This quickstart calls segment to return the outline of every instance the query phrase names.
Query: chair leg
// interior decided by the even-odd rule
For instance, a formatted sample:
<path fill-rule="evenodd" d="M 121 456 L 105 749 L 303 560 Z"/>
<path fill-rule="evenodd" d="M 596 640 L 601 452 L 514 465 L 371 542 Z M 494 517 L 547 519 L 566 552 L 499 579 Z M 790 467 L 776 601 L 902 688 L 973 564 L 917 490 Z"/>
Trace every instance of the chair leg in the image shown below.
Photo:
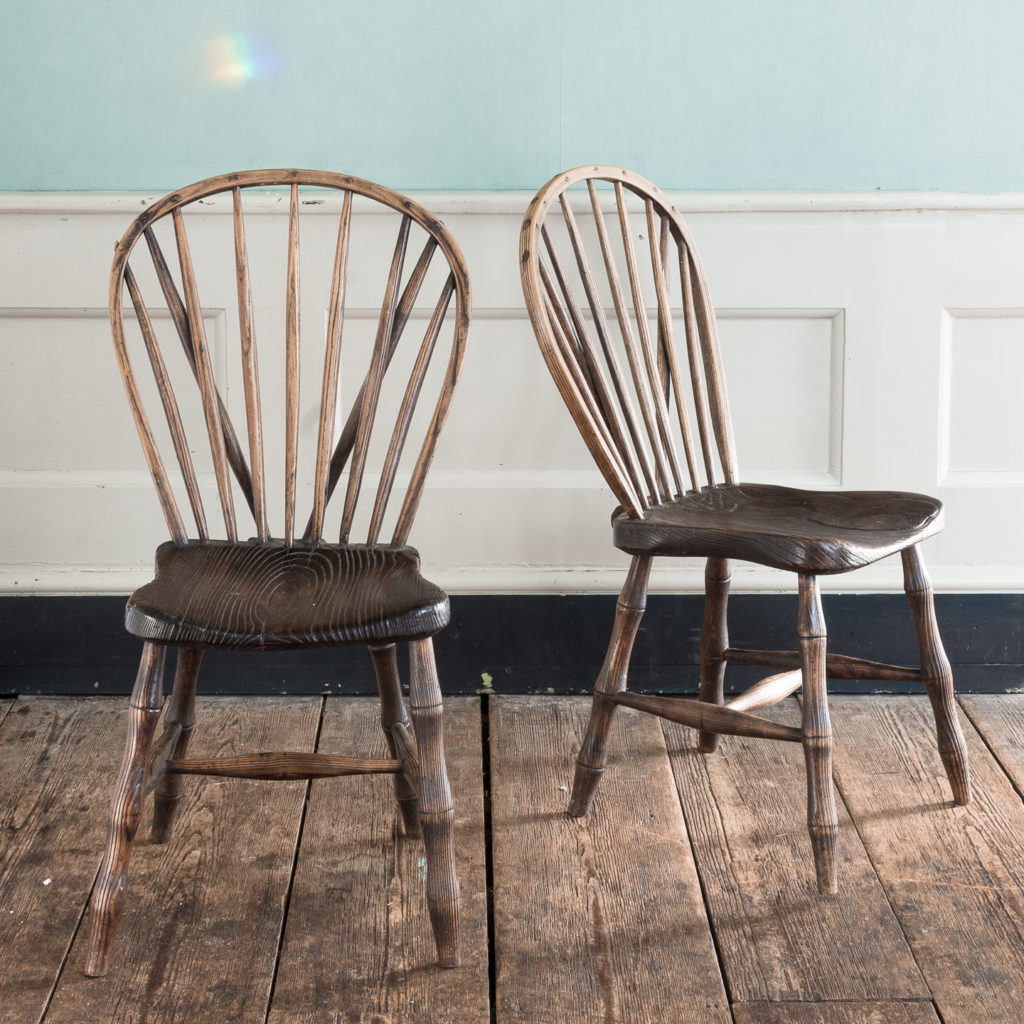
<path fill-rule="evenodd" d="M 178 649 L 172 695 L 164 720 L 166 730 L 171 731 L 180 726 L 180 732 L 171 756 L 175 760 L 184 760 L 194 725 L 196 685 L 203 652 L 198 649 Z M 168 840 L 181 795 L 183 779 L 182 775 L 163 772 L 154 790 L 154 811 L 150 837 L 152 843 L 161 844 Z"/>
<path fill-rule="evenodd" d="M 835 854 L 838 831 L 838 825 L 832 778 L 832 734 L 828 708 L 826 668 L 826 630 L 817 577 L 801 573 L 799 580 L 798 634 L 803 682 L 802 723 L 802 740 L 807 772 L 808 808 L 808 825 L 814 857 L 818 889 L 821 894 L 835 893 L 837 889 Z"/>
<path fill-rule="evenodd" d="M 971 799 L 971 791 L 967 750 L 957 715 L 954 694 L 952 671 L 941 641 L 935 614 L 932 586 L 918 548 L 916 544 L 902 551 L 905 591 L 914 617 L 921 653 L 922 680 L 931 703 L 936 724 L 939 752 L 957 804 L 968 804 Z"/>
<path fill-rule="evenodd" d="M 123 907 L 129 856 L 141 815 L 146 781 L 146 764 L 149 747 L 161 710 L 165 647 L 147 643 L 144 648 L 130 703 L 129 729 L 125 752 L 110 811 L 106 846 L 92 900 L 89 953 L 85 974 L 94 977 L 106 975 L 111 947 Z"/>
<path fill-rule="evenodd" d="M 700 688 L 700 700 L 720 705 L 724 704 L 724 679 L 726 664 L 723 655 L 729 644 L 727 625 L 727 606 L 731 576 L 730 562 L 722 558 L 708 558 L 705 571 L 705 604 L 700 646 L 701 669 Z M 718 734 L 700 731 L 698 735 L 698 749 L 705 753 L 714 752 L 718 743 Z"/>
<path fill-rule="evenodd" d="M 410 736 L 411 725 L 402 694 L 396 644 L 390 644 L 382 647 L 371 647 L 370 652 L 374 665 L 380 698 L 381 724 L 392 759 L 401 756 L 392 733 L 396 726 L 405 729 Z M 401 813 L 405 834 L 408 838 L 420 836 L 419 813 L 419 802 L 416 792 L 404 774 L 393 775 L 395 794 Z"/>
<path fill-rule="evenodd" d="M 445 762 L 443 738 L 443 709 L 432 644 L 430 638 L 412 642 L 410 646 L 410 709 L 420 760 L 420 798 L 419 817 L 424 841 L 427 866 L 427 899 L 440 967 L 459 967 L 459 885 L 456 873 L 454 846 L 454 809 Z"/>
<path fill-rule="evenodd" d="M 626 689 L 629 661 L 634 640 L 646 606 L 646 595 L 652 558 L 648 556 L 634 556 L 617 605 L 612 633 L 604 662 L 597 680 L 586 734 L 578 756 L 568 814 L 579 818 L 588 812 L 606 763 L 608 738 L 616 706 L 607 696 Z"/>

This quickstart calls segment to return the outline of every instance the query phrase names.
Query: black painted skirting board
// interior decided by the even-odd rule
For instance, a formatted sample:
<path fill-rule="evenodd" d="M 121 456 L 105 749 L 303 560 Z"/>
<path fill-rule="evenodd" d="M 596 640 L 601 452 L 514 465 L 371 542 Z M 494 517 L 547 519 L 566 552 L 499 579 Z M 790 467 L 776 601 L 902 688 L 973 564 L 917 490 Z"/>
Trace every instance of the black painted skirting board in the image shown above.
<path fill-rule="evenodd" d="M 491 595 L 452 597 L 452 625 L 435 640 L 442 689 L 447 693 L 471 693 L 485 688 L 498 693 L 589 693 L 602 661 L 614 613 L 614 595 Z M 139 642 L 122 631 L 124 598 L 107 596 L 57 597 L 0 597 L 0 694 L 122 694 L 130 691 L 140 650 Z M 937 613 L 959 692 L 1005 692 L 1024 688 L 1024 594 L 966 594 L 936 596 Z M 205 658 L 199 689 L 205 694 L 368 694 L 376 691 L 368 654 L 360 647 L 307 652 L 247 654 L 211 652 Z M 695 693 L 703 601 L 700 595 L 651 595 L 631 662 L 630 689 L 649 692 Z M 916 640 L 905 599 L 901 594 L 824 596 L 830 649 L 875 660 L 917 665 Z M 736 595 L 730 599 L 729 624 L 734 645 L 762 649 L 795 648 L 796 595 Z M 917 692 L 914 685 L 832 680 L 831 692 Z M 738 689 L 764 671 L 734 665 L 726 676 L 728 689 Z"/>

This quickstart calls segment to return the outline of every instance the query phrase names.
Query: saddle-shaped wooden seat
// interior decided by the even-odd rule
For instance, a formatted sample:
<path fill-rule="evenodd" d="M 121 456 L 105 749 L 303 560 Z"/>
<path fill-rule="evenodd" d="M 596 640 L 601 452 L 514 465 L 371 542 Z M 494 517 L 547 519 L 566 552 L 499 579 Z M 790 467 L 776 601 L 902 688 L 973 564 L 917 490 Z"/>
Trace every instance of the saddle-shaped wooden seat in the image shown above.
<path fill-rule="evenodd" d="M 827 575 L 860 568 L 938 533 L 943 524 L 942 504 L 932 497 L 904 492 L 866 491 L 813 491 L 762 484 L 716 485 L 654 506 L 641 520 L 619 511 L 613 518 L 614 545 L 629 554 L 739 558 L 785 570 Z"/>
<path fill-rule="evenodd" d="M 449 623 L 449 602 L 445 592 L 419 575 L 419 553 L 413 548 L 358 545 L 343 546 L 302 544 L 289 547 L 282 542 L 264 544 L 191 541 L 183 546 L 168 542 L 157 548 L 157 578 L 136 591 L 128 601 L 125 617 L 126 630 L 141 639 L 178 646 L 248 650 L 273 650 L 411 641 L 433 636 Z"/>

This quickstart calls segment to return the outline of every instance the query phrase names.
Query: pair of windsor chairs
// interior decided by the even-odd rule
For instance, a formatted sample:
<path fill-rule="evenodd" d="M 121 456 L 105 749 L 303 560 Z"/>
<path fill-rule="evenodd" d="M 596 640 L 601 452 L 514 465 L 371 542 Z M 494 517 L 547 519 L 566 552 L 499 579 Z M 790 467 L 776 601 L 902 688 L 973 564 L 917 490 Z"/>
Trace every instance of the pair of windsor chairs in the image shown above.
<path fill-rule="evenodd" d="M 197 183 L 156 202 L 133 223 L 116 249 L 110 289 L 111 329 L 129 401 L 172 540 L 157 549 L 156 577 L 127 602 L 126 628 L 145 642 L 130 707 L 129 737 L 111 808 L 106 847 L 93 899 L 87 974 L 105 974 L 124 897 L 128 861 L 146 795 L 154 793 L 152 840 L 167 841 L 185 774 L 290 779 L 390 772 L 407 836 L 422 833 L 427 863 L 427 901 L 441 966 L 458 965 L 458 891 L 453 848 L 453 807 L 444 761 L 441 699 L 431 639 L 449 621 L 448 597 L 420 575 L 418 553 L 406 543 L 461 365 L 470 315 L 470 283 L 461 254 L 444 226 L 411 199 L 364 180 L 326 172 L 279 170 L 233 173 Z M 713 309 L 691 235 L 679 214 L 658 188 L 631 172 L 594 165 L 556 176 L 533 199 L 522 227 L 520 263 L 528 311 L 552 377 L 620 506 L 613 515 L 614 544 L 632 556 L 576 770 L 569 813 L 586 813 L 606 762 L 609 730 L 617 706 L 628 706 L 696 727 L 701 750 L 712 751 L 721 732 L 800 742 L 807 760 L 808 821 L 820 891 L 834 891 L 836 829 L 825 677 L 920 680 L 932 701 L 942 757 L 958 803 L 970 798 L 965 747 L 953 704 L 952 677 L 938 636 L 930 586 L 916 544 L 941 528 L 941 504 L 925 496 L 882 492 L 816 492 L 738 483 Z M 278 650 L 345 645 L 368 646 L 377 679 L 389 759 L 371 759 L 293 752 L 187 759 L 201 655 L 205 649 Z M 656 555 L 705 557 L 708 565 L 699 701 L 647 697 L 625 690 L 631 647 L 642 617 L 651 562 Z M 923 651 L 920 669 L 886 665 L 827 652 L 817 576 L 853 569 L 901 551 L 907 592 Z M 327 310 L 311 481 L 298 458 L 304 428 L 300 413 L 299 187 L 340 192 L 338 228 L 324 281 Z M 195 264 L 219 259 L 205 235 L 193 261 L 182 209 L 231 193 L 230 249 L 233 253 L 248 458 L 239 443 L 215 371 L 228 357 L 208 339 Z M 242 190 L 289 188 L 284 323 L 271 330 L 283 338 L 284 358 L 261 382 Z M 792 570 L 799 575 L 798 651 L 752 651 L 730 647 L 725 626 L 730 558 Z M 358 197 L 399 219 L 373 336 L 361 338 L 345 299 L 355 249 L 380 257 L 380 231 L 353 238 L 353 203 Z M 147 418 L 123 311 L 125 289 L 137 319 L 136 361 L 148 361 L 166 430 Z M 285 442 L 279 453 L 262 436 L 268 381 L 284 381 Z M 783 669 L 725 704 L 724 670 L 729 661 Z M 803 688 L 803 723 L 790 727 L 749 713 Z M 422 295 L 434 297 L 418 352 L 405 360 L 397 349 Z M 180 406 L 197 397 L 210 457 L 197 466 L 200 444 L 189 440 Z M 338 544 L 324 539 L 325 511 L 347 467 Z M 202 493 L 212 477 L 227 540 L 211 539 Z M 166 648 L 178 651 L 173 686 L 158 739 Z M 266 465 L 271 452 L 284 463 L 283 510 L 267 485 Z M 410 702 L 402 700 L 397 645 L 410 648 Z M 571 187 L 585 182 L 592 224 L 577 221 Z M 161 220 L 176 250 L 180 289 L 157 237 Z M 240 540 L 235 497 L 243 498 L 257 536 Z M 369 464 L 381 464 L 373 504 L 360 503 Z M 404 265 L 414 229 L 424 242 L 411 272 Z M 198 537 L 190 539 L 177 499 L 186 495 Z M 313 506 L 301 534 L 295 512 L 300 492 Z M 605 273 L 600 280 L 589 263 L 587 241 L 596 244 Z M 169 315 L 151 316 L 144 297 L 148 286 Z M 341 375 L 343 326 L 355 375 Z M 397 412 L 391 433 L 376 430 L 389 403 Z M 283 511 L 283 539 L 271 535 L 270 513 Z M 680 310 L 687 371 L 674 340 Z M 646 233 L 649 260 L 640 260 L 633 237 Z M 431 412 L 418 408 L 423 391 L 438 393 Z M 389 501 L 399 479 L 406 493 L 396 512 Z M 159 452 L 173 452 L 180 471 L 169 473 Z M 150 259 L 127 263 L 142 239 Z M 609 202 L 618 222 L 617 236 L 604 222 Z M 188 381 L 187 396 L 173 385 L 174 369 Z M 357 522 L 366 527 L 366 543 L 351 541 Z M 158 327 L 172 333 L 172 344 L 161 347 Z M 618 267 L 624 259 L 632 312 Z M 349 414 L 340 425 L 346 385 Z M 644 291 L 657 297 L 652 315 Z"/>

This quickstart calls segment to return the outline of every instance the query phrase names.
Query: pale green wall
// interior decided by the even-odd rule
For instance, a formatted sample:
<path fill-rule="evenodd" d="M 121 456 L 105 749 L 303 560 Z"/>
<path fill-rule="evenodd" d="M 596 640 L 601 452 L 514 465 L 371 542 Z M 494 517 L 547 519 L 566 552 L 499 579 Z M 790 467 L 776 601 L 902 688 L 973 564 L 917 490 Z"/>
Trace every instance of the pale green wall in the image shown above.
<path fill-rule="evenodd" d="M 5 0 L 0 25 L 0 189 L 166 189 L 221 171 L 260 166 L 312 166 L 348 171 L 406 189 L 533 189 L 562 167 L 593 161 L 627 164 L 669 188 L 1024 190 L 1024 4 L 1019 0 L 703 0 L 517 0 L 502 4 L 461 0 L 289 0 L 179 0 L 157 4 L 143 0 Z M 258 59 L 251 79 L 231 82 L 213 78 L 216 40 L 239 39 Z"/>

